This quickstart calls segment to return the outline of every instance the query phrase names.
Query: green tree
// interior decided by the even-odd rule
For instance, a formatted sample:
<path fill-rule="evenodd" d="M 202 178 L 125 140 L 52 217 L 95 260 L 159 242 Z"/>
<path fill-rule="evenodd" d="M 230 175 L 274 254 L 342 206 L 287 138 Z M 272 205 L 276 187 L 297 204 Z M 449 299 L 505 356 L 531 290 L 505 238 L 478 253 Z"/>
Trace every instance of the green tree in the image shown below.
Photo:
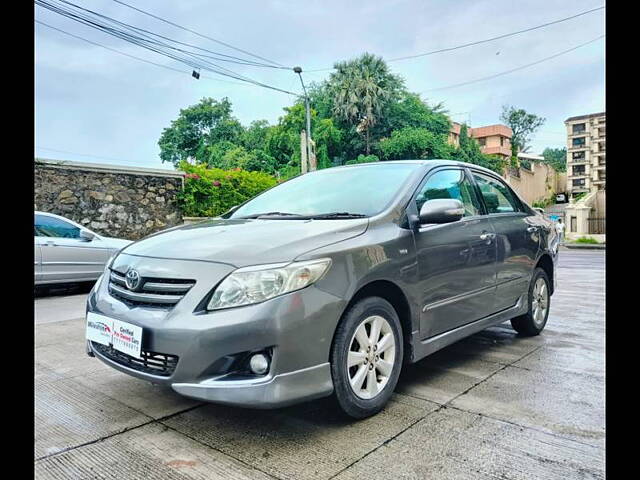
<path fill-rule="evenodd" d="M 240 137 L 240 143 L 246 150 L 263 150 L 265 147 L 266 139 L 269 129 L 272 128 L 267 120 L 255 120 L 243 131 Z"/>
<path fill-rule="evenodd" d="M 413 127 L 424 128 L 434 133 L 443 134 L 448 134 L 451 126 L 451 123 L 444 111 L 441 104 L 430 106 L 420 98 L 420 95 L 408 92 L 403 92 L 398 100 L 390 105 L 386 116 L 380 122 L 385 130 L 384 136 L 390 135 L 391 131 L 401 129 L 407 127 Z"/>
<path fill-rule="evenodd" d="M 164 129 L 158 143 L 160 147 L 160 157 L 163 162 L 170 162 L 177 166 L 182 160 L 193 160 L 201 162 L 207 162 L 210 147 L 223 140 L 237 144 L 244 129 L 237 119 L 232 116 L 232 104 L 226 97 L 219 101 L 209 98 L 204 98 L 197 104 L 181 110 L 177 119 L 171 122 L 170 127 Z"/>
<path fill-rule="evenodd" d="M 454 150 L 452 146 L 448 144 L 447 137 L 443 134 L 435 133 L 423 128 L 405 127 L 405 128 L 393 131 L 389 138 L 385 138 L 380 141 L 380 149 L 381 149 L 384 160 L 409 159 L 451 158 Z"/>
<path fill-rule="evenodd" d="M 366 155 L 371 153 L 372 139 L 370 133 L 371 128 L 384 116 L 389 106 L 399 95 L 403 88 L 403 82 L 402 78 L 391 73 L 383 59 L 371 54 L 366 53 L 352 61 L 339 62 L 334 65 L 335 71 L 331 75 L 328 82 L 328 88 L 333 98 L 333 114 L 364 137 Z"/>
<path fill-rule="evenodd" d="M 562 148 L 546 148 L 542 153 L 545 162 L 552 166 L 556 171 L 561 172 L 565 172 L 566 170 L 567 151 L 566 146 Z"/>
<path fill-rule="evenodd" d="M 544 124 L 545 118 L 532 114 L 528 113 L 523 109 L 518 109 L 512 106 L 503 105 L 500 120 L 510 127 L 513 133 L 511 140 L 512 160 L 517 159 L 518 152 L 526 152 L 529 148 L 530 138 L 537 129 Z"/>

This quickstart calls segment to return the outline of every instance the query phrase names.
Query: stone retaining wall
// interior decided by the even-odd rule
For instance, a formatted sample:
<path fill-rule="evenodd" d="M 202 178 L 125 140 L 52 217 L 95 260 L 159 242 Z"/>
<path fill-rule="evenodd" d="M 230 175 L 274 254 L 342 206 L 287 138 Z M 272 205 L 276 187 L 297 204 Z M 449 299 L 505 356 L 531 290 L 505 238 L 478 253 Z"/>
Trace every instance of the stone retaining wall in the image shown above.
<path fill-rule="evenodd" d="M 182 224 L 182 215 L 176 201 L 176 195 L 183 187 L 184 173 L 167 170 L 136 168 L 97 164 L 36 159 L 34 169 L 35 192 L 34 205 L 35 210 L 55 213 L 73 220 L 102 235 L 136 240 L 159 230 Z"/>

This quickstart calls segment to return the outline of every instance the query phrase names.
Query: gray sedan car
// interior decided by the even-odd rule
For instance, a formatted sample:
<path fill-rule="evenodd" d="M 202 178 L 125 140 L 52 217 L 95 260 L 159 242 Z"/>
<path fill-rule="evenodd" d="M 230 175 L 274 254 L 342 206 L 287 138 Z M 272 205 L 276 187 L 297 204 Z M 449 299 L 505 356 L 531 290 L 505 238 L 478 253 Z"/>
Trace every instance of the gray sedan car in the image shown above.
<path fill-rule="evenodd" d="M 550 222 L 522 201 L 498 175 L 479 166 L 444 160 L 406 160 L 330 168 L 302 175 L 268 190 L 217 219 L 164 231 L 126 247 L 112 260 L 88 297 L 86 330 L 88 354 L 131 376 L 172 387 L 178 393 L 202 400 L 259 408 L 271 408 L 334 394 L 341 408 L 351 417 L 362 418 L 380 411 L 393 393 L 403 364 L 415 362 L 455 341 L 507 320 L 520 335 L 538 335 L 545 327 L 554 290 L 557 236 Z"/>
<path fill-rule="evenodd" d="M 119 250 L 132 242 L 128 240 L 107 237 L 99 235 L 64 217 L 50 213 L 35 211 L 34 216 L 34 232 L 35 286 L 52 284 L 81 282 L 97 280 L 104 270 L 106 264 L 113 255 Z"/>

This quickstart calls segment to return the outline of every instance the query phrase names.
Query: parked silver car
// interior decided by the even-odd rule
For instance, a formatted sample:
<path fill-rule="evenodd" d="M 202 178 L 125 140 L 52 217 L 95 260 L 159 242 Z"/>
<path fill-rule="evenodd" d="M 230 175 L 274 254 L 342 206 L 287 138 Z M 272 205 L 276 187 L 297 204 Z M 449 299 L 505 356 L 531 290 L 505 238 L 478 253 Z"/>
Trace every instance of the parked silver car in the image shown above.
<path fill-rule="evenodd" d="M 34 215 L 34 248 L 35 270 L 35 285 L 95 281 L 102 273 L 108 260 L 121 249 L 133 242 L 127 240 L 107 237 L 99 235 L 76 223 L 64 217 L 50 213 L 36 211 Z"/>
<path fill-rule="evenodd" d="M 549 220 L 530 209 L 495 172 L 473 165 L 445 160 L 416 160 L 353 165 L 311 172 L 278 185 L 216 219 L 152 235 L 123 249 L 111 262 L 87 299 L 87 353 L 129 375 L 171 387 L 178 393 L 201 400 L 261 408 L 271 408 L 334 394 L 343 411 L 359 419 L 380 411 L 392 394 L 402 367 L 482 329 L 508 321 L 520 335 L 537 335 L 545 328 L 555 283 L 557 233 Z"/>

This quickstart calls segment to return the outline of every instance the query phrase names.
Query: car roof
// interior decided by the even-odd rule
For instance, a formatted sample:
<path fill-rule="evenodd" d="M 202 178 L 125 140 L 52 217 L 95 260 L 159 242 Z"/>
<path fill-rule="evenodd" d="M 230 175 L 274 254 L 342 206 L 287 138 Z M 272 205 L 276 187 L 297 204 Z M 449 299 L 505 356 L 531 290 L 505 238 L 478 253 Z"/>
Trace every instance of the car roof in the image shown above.
<path fill-rule="evenodd" d="M 393 160 L 345 165 L 333 168 L 351 168 L 355 167 L 376 165 L 397 164 L 420 164 L 429 169 L 441 166 L 454 166 L 472 168 L 491 174 L 495 176 L 498 175 L 494 171 L 478 165 L 454 160 L 442 159 L 406 159 L 402 160 Z"/>

